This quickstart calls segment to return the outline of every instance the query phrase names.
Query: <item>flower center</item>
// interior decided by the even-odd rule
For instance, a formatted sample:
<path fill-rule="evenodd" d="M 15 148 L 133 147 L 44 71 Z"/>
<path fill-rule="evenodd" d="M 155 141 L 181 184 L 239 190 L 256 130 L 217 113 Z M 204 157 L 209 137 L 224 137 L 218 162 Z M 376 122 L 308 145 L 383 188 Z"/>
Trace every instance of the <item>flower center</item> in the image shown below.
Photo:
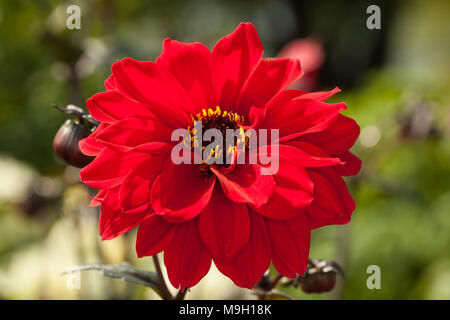
<path fill-rule="evenodd" d="M 237 147 L 241 141 L 245 141 L 245 146 L 248 147 L 248 137 L 245 136 L 244 130 L 241 126 L 245 119 L 244 117 L 232 111 L 222 111 L 221 107 L 216 105 L 215 109 L 211 108 L 204 109 L 198 114 L 190 116 L 193 124 L 194 125 L 187 128 L 190 133 L 190 146 L 192 149 L 197 148 L 202 143 L 202 152 L 206 147 L 202 142 L 202 134 L 209 129 L 215 129 L 221 132 L 223 139 L 227 136 L 227 130 L 232 130 L 238 133 L 237 134 L 233 144 L 226 149 L 224 148 L 227 146 L 222 146 L 222 149 L 217 148 L 212 150 L 209 154 L 207 159 L 203 159 L 204 164 L 212 157 L 222 157 L 223 163 L 225 163 L 228 156 L 228 158 L 237 151 Z M 194 124 L 200 122 L 201 122 L 201 127 L 202 133 L 198 134 L 199 127 Z M 221 150 L 226 150 L 226 152 L 221 152 Z"/>
<path fill-rule="evenodd" d="M 202 109 L 202 111 L 194 116 L 192 115 L 190 116 L 192 121 L 202 121 L 202 130 L 205 131 L 209 129 L 217 129 L 221 131 L 224 136 L 226 135 L 226 129 L 236 129 L 240 128 L 239 122 L 240 123 L 244 122 L 244 117 L 234 112 L 230 111 L 222 111 L 219 105 L 214 109 L 210 108 L 206 109 Z M 188 127 L 188 129 L 191 133 L 193 135 L 194 128 Z"/>

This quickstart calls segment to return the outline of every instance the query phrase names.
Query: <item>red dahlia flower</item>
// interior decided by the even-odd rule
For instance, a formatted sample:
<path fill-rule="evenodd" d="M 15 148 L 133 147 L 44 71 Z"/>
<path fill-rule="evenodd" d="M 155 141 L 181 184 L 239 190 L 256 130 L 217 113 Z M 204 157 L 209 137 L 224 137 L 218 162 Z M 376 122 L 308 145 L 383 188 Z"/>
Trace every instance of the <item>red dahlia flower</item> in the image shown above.
<path fill-rule="evenodd" d="M 360 160 L 348 151 L 360 133 L 355 121 L 340 114 L 346 107 L 344 103 L 330 104 L 323 102 L 340 89 L 312 93 L 285 89 L 302 75 L 299 61 L 284 58 L 262 59 L 263 49 L 254 25 L 242 22 L 234 32 L 220 40 L 211 51 L 201 43 L 184 43 L 168 39 L 164 40 L 162 53 L 155 62 L 142 62 L 127 58 L 112 64 L 112 74 L 105 82 L 106 91 L 96 94 L 86 102 L 92 116 L 101 123 L 95 132 L 79 143 L 85 155 L 96 156 L 95 160 L 81 171 L 81 179 L 88 185 L 100 190 L 93 200 L 93 205 L 101 205 L 99 230 L 103 240 L 114 238 L 139 225 L 136 248 L 139 257 L 154 255 L 162 251 L 169 278 L 174 287 L 192 287 L 206 275 L 213 260 L 219 270 L 241 287 L 252 288 L 271 264 L 284 276 L 293 277 L 306 271 L 311 229 L 332 224 L 349 223 L 355 204 L 341 176 L 355 175 L 360 169 Z M 210 165 L 200 164 L 173 164 L 170 156 L 173 146 L 178 143 L 170 140 L 174 129 L 192 127 L 195 114 L 205 128 L 230 128 L 279 129 L 279 171 L 274 175 L 262 175 L 260 164 Z"/>

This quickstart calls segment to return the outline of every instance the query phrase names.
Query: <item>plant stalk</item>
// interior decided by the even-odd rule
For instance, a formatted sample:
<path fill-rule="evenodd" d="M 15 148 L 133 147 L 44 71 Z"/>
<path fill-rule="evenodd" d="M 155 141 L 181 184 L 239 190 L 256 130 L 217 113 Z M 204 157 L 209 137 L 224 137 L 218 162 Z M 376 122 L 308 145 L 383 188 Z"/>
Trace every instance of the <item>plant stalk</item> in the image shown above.
<path fill-rule="evenodd" d="M 160 286 L 162 297 L 165 300 L 173 300 L 173 297 L 169 290 L 165 281 L 159 261 L 159 260 L 156 254 L 152 256 L 154 263 L 156 272 L 158 276 L 160 282 Z"/>

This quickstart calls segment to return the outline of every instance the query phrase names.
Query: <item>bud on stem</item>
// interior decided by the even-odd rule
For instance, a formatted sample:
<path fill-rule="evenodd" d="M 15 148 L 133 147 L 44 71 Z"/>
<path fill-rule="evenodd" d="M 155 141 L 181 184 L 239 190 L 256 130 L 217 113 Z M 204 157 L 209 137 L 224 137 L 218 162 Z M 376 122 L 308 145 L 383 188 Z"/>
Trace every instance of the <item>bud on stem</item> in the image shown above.
<path fill-rule="evenodd" d="M 53 149 L 60 158 L 70 165 L 81 168 L 89 164 L 94 158 L 83 154 L 79 148 L 78 142 L 91 134 L 99 123 L 88 114 L 78 107 L 73 105 L 68 105 L 65 109 L 56 105 L 52 105 L 59 111 L 71 117 L 71 119 L 67 119 L 57 132 L 53 141 Z"/>

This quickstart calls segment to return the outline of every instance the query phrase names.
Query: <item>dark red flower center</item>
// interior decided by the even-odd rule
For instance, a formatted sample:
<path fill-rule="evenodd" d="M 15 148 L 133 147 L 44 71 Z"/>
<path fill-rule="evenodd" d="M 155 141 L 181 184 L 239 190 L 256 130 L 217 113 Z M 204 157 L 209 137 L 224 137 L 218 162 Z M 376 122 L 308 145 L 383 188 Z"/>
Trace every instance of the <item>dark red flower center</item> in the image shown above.
<path fill-rule="evenodd" d="M 220 152 L 219 149 L 211 151 L 210 157 L 222 157 L 224 165 L 228 157 L 236 152 L 240 139 L 244 139 L 246 148 L 248 147 L 248 137 L 245 136 L 244 130 L 240 125 L 245 122 L 245 118 L 237 113 L 232 111 L 222 110 L 219 105 L 214 109 L 212 108 L 204 109 L 199 113 L 195 115 L 191 115 L 193 126 L 189 126 L 188 129 L 191 135 L 191 148 L 193 149 L 203 142 L 198 140 L 204 138 L 200 135 L 196 134 L 197 129 L 194 125 L 194 121 L 201 121 L 202 127 L 202 135 L 209 129 L 216 129 L 220 131 L 222 135 L 224 144 L 227 134 L 227 130 L 230 129 L 235 131 L 239 130 L 232 146 L 229 147 L 227 151 L 216 156 L 216 152 Z M 207 147 L 202 143 L 202 151 Z M 224 145 L 221 147 L 225 148 L 227 146 Z M 204 158 L 202 162 L 206 162 Z M 208 167 L 205 163 L 206 168 Z"/>

